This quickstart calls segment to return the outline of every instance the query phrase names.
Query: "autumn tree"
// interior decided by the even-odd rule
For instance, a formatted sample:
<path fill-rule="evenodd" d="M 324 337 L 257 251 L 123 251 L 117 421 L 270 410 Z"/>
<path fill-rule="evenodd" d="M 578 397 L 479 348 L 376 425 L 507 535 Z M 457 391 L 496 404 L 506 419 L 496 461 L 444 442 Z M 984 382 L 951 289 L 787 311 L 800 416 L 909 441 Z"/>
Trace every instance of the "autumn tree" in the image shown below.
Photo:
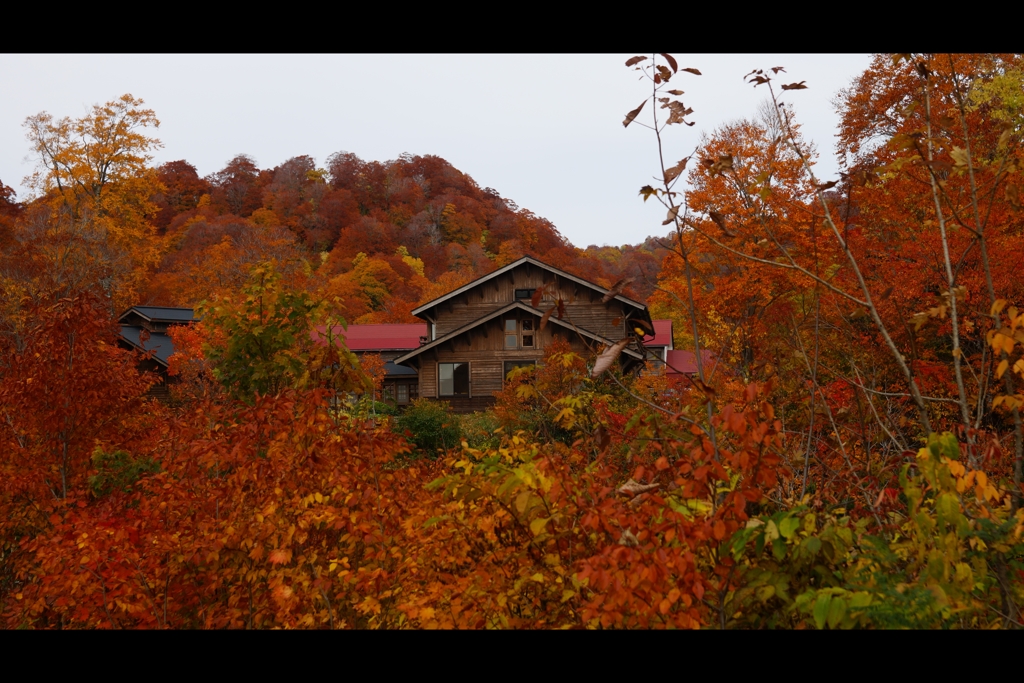
<path fill-rule="evenodd" d="M 317 387 L 322 378 L 327 378 L 334 391 L 369 390 L 368 380 L 358 368 L 358 362 L 339 338 L 326 342 L 315 332 L 316 325 L 326 323 L 328 328 L 334 329 L 329 320 L 322 320 L 323 303 L 314 299 L 308 292 L 285 287 L 273 261 L 256 266 L 251 272 L 250 280 L 237 297 L 217 298 L 202 308 L 203 322 L 214 331 L 210 341 L 221 340 L 222 345 L 208 343 L 203 350 L 212 365 L 212 373 L 234 397 L 251 401 L 256 395 L 273 395 L 288 387 Z"/>
<path fill-rule="evenodd" d="M 49 215 L 41 217 L 57 245 L 48 257 L 55 267 L 71 259 L 80 261 L 82 267 L 96 272 L 90 278 L 102 287 L 103 294 L 111 298 L 113 309 L 123 308 L 133 302 L 146 268 L 154 264 L 160 251 L 150 221 L 157 208 L 150 199 L 162 189 L 155 171 L 149 167 L 153 151 L 161 147 L 160 141 L 148 135 L 146 129 L 159 127 L 159 123 L 152 109 L 143 109 L 143 101 L 129 94 L 102 105 L 94 105 L 90 113 L 77 119 L 67 117 L 56 119 L 46 111 L 30 117 L 24 123 L 37 163 L 36 171 L 25 180 L 49 208 Z M 53 283 L 65 297 L 70 292 L 67 281 Z M 79 258 L 83 244 L 103 245 Z"/>

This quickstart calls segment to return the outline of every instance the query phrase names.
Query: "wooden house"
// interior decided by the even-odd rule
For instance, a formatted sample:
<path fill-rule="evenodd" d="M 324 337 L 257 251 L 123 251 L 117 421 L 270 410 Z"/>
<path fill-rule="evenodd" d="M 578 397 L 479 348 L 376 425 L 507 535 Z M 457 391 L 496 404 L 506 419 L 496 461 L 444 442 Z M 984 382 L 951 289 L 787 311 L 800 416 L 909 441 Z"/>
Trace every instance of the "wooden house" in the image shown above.
<path fill-rule="evenodd" d="M 400 356 L 420 346 L 425 341 L 427 333 L 427 325 L 423 323 L 415 324 L 377 324 L 349 325 L 347 329 L 337 328 L 333 330 L 334 334 L 344 339 L 347 348 L 361 358 L 368 353 L 379 354 L 384 363 L 385 376 L 382 389 L 383 401 L 399 407 L 406 406 L 418 397 L 418 378 L 416 370 L 407 366 L 398 365 L 393 361 Z M 318 335 L 322 338 L 324 330 L 319 328 Z"/>
<path fill-rule="evenodd" d="M 123 348 L 153 353 L 139 364 L 139 370 L 152 371 L 160 377 L 160 381 L 149 390 L 148 395 L 163 400 L 169 399 L 168 380 L 168 359 L 174 352 L 173 342 L 167 333 L 169 327 L 176 325 L 189 324 L 195 320 L 193 309 L 146 306 L 134 306 L 119 316 L 120 332 L 119 345 Z"/>
<path fill-rule="evenodd" d="M 493 403 L 493 393 L 500 391 L 506 375 L 514 366 L 536 364 L 556 337 L 564 338 L 574 350 L 586 357 L 598 349 L 634 335 L 635 328 L 655 331 L 646 305 L 548 265 L 531 257 L 524 257 L 413 310 L 412 314 L 426 321 L 427 330 L 423 344 L 395 358 L 394 363 L 417 371 L 418 396 L 446 400 L 458 412 L 481 410 Z M 642 345 L 633 343 L 622 352 L 619 360 L 627 371 L 641 366 L 646 360 Z M 561 318 L 557 312 L 550 315 L 543 330 L 540 324 L 543 316 L 561 300 Z M 535 307 L 532 300 L 539 287 L 543 294 Z"/>

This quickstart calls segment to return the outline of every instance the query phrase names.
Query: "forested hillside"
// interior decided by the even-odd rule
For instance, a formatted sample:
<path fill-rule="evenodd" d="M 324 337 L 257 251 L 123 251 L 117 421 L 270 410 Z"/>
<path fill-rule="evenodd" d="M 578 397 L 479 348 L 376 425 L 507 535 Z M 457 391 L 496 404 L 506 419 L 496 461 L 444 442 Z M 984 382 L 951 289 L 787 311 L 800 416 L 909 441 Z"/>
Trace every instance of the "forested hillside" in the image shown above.
<path fill-rule="evenodd" d="M 1024 627 L 1024 424 L 1024 206 L 1024 71 L 1020 55 L 881 55 L 838 96 L 840 178 L 817 178 L 814 161 L 830 141 L 806 141 L 790 105 L 812 84 L 778 66 L 748 73 L 747 84 L 764 92 L 768 104 L 702 136 L 687 125 L 699 102 L 682 102 L 686 80 L 703 76 L 676 55 L 655 54 L 630 58 L 622 77 L 640 77 L 648 90 L 642 103 L 623 103 L 625 134 L 648 146 L 658 183 L 640 187 L 637 201 L 663 203 L 665 222 L 630 233 L 655 235 L 635 246 L 573 246 L 549 223 L 433 155 L 368 162 L 342 151 L 320 161 L 299 155 L 271 169 L 242 154 L 205 178 L 186 159 L 156 166 L 158 116 L 130 94 L 74 119 L 43 112 L 25 120 L 29 149 L 38 164 L 25 199 L 0 182 L 0 619 L 9 628 L 1016 628 Z M 311 334 L 339 323 L 414 323 L 410 310 L 525 255 L 649 304 L 653 317 L 673 319 L 677 348 L 693 351 L 697 372 L 621 372 L 617 357 L 642 343 L 642 328 L 585 356 L 554 342 L 541 365 L 513 369 L 489 411 L 459 417 L 425 398 L 401 413 L 379 401 L 381 362 L 356 359 L 341 340 Z M 146 396 L 156 377 L 139 370 L 140 355 L 118 348 L 116 315 L 135 304 L 195 307 L 202 322 L 174 329 L 173 400 L 161 403 Z M 692 136 L 694 152 L 680 161 L 664 157 L 667 136 Z M 560 300 L 540 323 L 565 312 Z"/>

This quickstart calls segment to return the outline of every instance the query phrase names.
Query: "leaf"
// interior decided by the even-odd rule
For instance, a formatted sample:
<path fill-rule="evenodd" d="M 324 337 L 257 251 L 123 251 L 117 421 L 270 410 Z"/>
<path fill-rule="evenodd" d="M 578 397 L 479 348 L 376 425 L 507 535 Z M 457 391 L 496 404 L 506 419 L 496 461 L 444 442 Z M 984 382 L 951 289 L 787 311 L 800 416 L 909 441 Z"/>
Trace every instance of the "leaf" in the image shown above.
<path fill-rule="evenodd" d="M 833 629 L 840 625 L 846 612 L 846 601 L 839 596 L 833 597 L 829 606 L 827 617 L 827 621 L 829 628 Z"/>
<path fill-rule="evenodd" d="M 831 181 L 824 183 L 815 185 L 816 190 L 823 191 L 829 189 L 837 185 L 839 181 Z"/>
<path fill-rule="evenodd" d="M 678 162 L 676 165 L 670 168 L 665 171 L 664 179 L 666 184 L 671 183 L 674 179 L 680 175 L 685 168 L 690 157 L 686 157 Z"/>
<path fill-rule="evenodd" d="M 606 428 L 602 425 L 598 425 L 593 434 L 593 438 L 594 444 L 599 452 L 604 452 L 610 444 L 611 438 Z"/>
<path fill-rule="evenodd" d="M 531 533 L 535 536 L 539 536 L 544 530 L 547 524 L 550 520 L 550 518 L 540 518 L 533 520 L 530 524 L 530 529 Z"/>
<path fill-rule="evenodd" d="M 1021 201 L 1018 186 L 1009 184 L 1006 186 L 1005 195 L 1007 200 L 1014 209 L 1019 210 L 1023 207 Z"/>
<path fill-rule="evenodd" d="M 625 64 L 626 67 L 632 66 L 648 58 L 645 56 L 634 56 L 626 61 Z"/>
<path fill-rule="evenodd" d="M 600 354 L 596 360 L 590 377 L 596 379 L 614 363 L 622 352 L 631 341 L 628 337 L 617 342 Z"/>
<path fill-rule="evenodd" d="M 531 298 L 531 307 L 538 308 L 543 296 L 545 287 L 543 285 L 536 288 Z"/>
<path fill-rule="evenodd" d="M 539 325 L 540 330 L 546 329 L 545 328 L 552 313 L 555 311 L 556 307 L 552 306 L 545 312 L 541 318 Z"/>
<path fill-rule="evenodd" d="M 559 320 L 563 319 L 565 315 L 565 311 L 564 302 L 560 297 L 556 303 L 557 311 L 556 315 Z"/>
<path fill-rule="evenodd" d="M 813 618 L 818 629 L 824 629 L 830 610 L 831 596 L 827 594 L 820 594 L 815 603 L 813 609 Z"/>
<path fill-rule="evenodd" d="M 603 297 L 601 301 L 602 304 L 606 304 L 622 292 L 624 288 L 633 282 L 633 278 L 629 277 L 618 280 L 612 287 Z"/>
<path fill-rule="evenodd" d="M 721 213 L 714 211 L 709 211 L 708 213 L 713 222 L 729 237 L 734 237 L 737 236 L 728 229 L 725 223 L 725 218 Z"/>
<path fill-rule="evenodd" d="M 963 148 L 954 147 L 950 155 L 954 161 L 957 168 L 968 167 L 969 159 L 967 153 Z"/>
<path fill-rule="evenodd" d="M 670 110 L 670 115 L 666 123 L 671 124 L 686 123 L 685 117 L 694 112 L 693 109 L 688 107 L 680 101 L 667 101 L 669 98 L 662 98 L 665 102 L 661 108 Z"/>
<path fill-rule="evenodd" d="M 774 74 L 777 74 L 781 72 L 785 72 L 785 70 L 782 66 L 778 66 L 776 67 L 772 67 L 771 70 Z"/>
<path fill-rule="evenodd" d="M 654 328 L 650 323 L 643 319 L 638 318 L 634 318 L 629 321 L 632 324 L 638 325 L 646 329 L 649 334 L 654 334 Z"/>
<path fill-rule="evenodd" d="M 782 536 L 787 539 L 792 538 L 795 532 L 799 528 L 800 522 L 799 518 L 794 517 L 786 517 L 779 523 L 779 530 Z"/>
<path fill-rule="evenodd" d="M 996 371 L 996 377 L 1001 378 L 1009 366 L 1009 362 L 1007 359 L 1003 359 L 998 365 Z"/>
<path fill-rule="evenodd" d="M 714 389 L 705 383 L 696 376 L 692 375 L 688 375 L 687 377 L 691 383 L 695 387 L 703 393 L 709 398 L 713 398 L 716 393 Z"/>
<path fill-rule="evenodd" d="M 666 60 L 674 73 L 678 71 L 678 66 L 677 62 L 670 54 L 664 53 L 660 53 Z"/>
<path fill-rule="evenodd" d="M 645 105 L 647 100 L 644 100 L 639 106 L 632 111 L 628 112 L 623 122 L 623 126 L 626 127 L 633 121 L 643 108 Z"/>
<path fill-rule="evenodd" d="M 667 214 L 667 218 L 662 222 L 662 225 L 667 225 L 673 222 L 676 218 L 681 207 L 679 206 L 675 206 L 669 209 Z"/>
<path fill-rule="evenodd" d="M 702 75 L 700 71 L 698 69 L 694 68 L 684 68 L 680 70 L 683 71 L 688 72 L 690 73 L 698 76 Z"/>
<path fill-rule="evenodd" d="M 704 160 L 705 165 L 709 165 L 709 171 L 713 176 L 717 176 L 727 170 L 732 170 L 734 167 L 734 159 L 732 155 L 722 155 L 715 161 L 709 162 L 708 160 Z"/>
<path fill-rule="evenodd" d="M 807 81 L 802 81 L 798 83 L 785 84 L 781 86 L 781 90 L 792 90 L 807 89 L 807 86 L 803 84 Z"/>
<path fill-rule="evenodd" d="M 629 547 L 634 547 L 639 546 L 640 542 L 633 532 L 627 528 L 622 532 L 617 544 Z"/>
<path fill-rule="evenodd" d="M 649 185 L 641 187 L 639 194 L 643 196 L 645 203 L 649 197 L 653 195 L 657 195 L 657 191 Z"/>
<path fill-rule="evenodd" d="M 660 488 L 660 484 L 640 484 L 631 478 L 617 490 L 618 493 L 629 498 L 634 498 L 642 493 Z"/>
<path fill-rule="evenodd" d="M 267 560 L 272 564 L 284 564 L 289 562 L 292 555 L 291 550 L 287 549 L 276 549 L 270 553 Z"/>
<path fill-rule="evenodd" d="M 679 96 L 683 95 L 684 93 L 685 92 L 677 89 L 676 89 L 665 91 L 672 95 Z"/>

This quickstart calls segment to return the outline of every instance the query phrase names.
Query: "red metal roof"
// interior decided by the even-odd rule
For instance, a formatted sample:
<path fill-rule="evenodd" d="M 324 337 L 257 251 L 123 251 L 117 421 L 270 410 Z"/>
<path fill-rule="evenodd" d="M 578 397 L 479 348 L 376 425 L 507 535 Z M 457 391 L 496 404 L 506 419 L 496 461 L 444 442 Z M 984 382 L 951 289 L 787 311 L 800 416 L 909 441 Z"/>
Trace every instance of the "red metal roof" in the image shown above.
<path fill-rule="evenodd" d="M 427 333 L 427 323 L 415 324 L 383 324 L 351 325 L 345 330 L 340 327 L 334 328 L 333 333 L 344 338 L 348 347 L 352 351 L 412 350 L 420 347 L 420 337 L 425 337 Z M 323 326 L 318 326 L 317 332 L 321 337 L 327 329 Z"/>
<path fill-rule="evenodd" d="M 669 319 L 652 320 L 655 333 L 653 336 L 649 335 L 644 337 L 643 344 L 649 347 L 651 346 L 672 347 L 672 321 Z"/>
<path fill-rule="evenodd" d="M 668 350 L 667 355 L 667 359 L 666 374 L 670 375 L 687 374 L 697 374 L 696 355 L 693 351 L 679 350 Z M 701 354 L 705 372 L 708 373 L 715 362 L 714 354 L 708 350 L 702 350 Z"/>

